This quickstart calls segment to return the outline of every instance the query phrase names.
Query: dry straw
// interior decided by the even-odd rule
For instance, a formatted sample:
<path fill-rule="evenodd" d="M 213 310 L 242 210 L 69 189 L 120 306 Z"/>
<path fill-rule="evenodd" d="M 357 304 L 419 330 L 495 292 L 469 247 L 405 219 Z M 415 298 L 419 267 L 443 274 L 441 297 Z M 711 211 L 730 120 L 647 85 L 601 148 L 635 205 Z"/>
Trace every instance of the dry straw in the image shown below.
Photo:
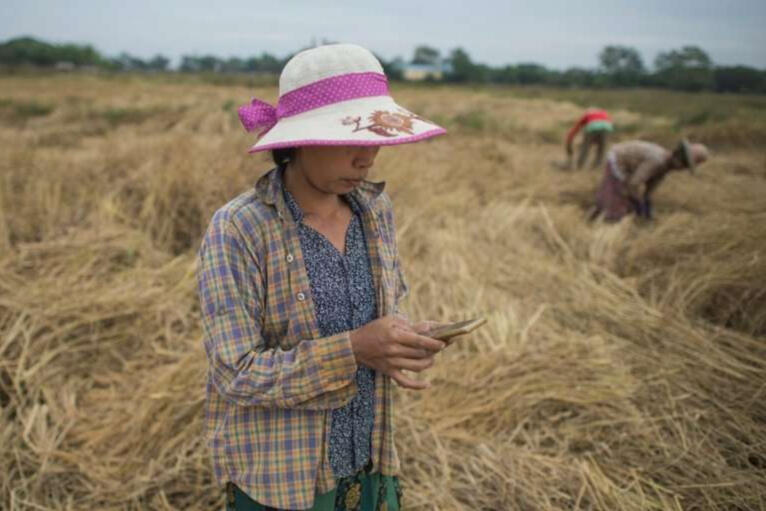
<path fill-rule="evenodd" d="M 562 152 L 557 138 L 580 110 L 574 104 L 542 99 L 515 99 L 512 94 L 451 89 L 401 89 L 397 96 L 408 106 L 451 127 L 452 135 L 440 141 L 382 151 L 375 172 L 386 179 L 398 213 L 400 247 L 412 288 L 407 311 L 416 318 L 458 319 L 485 314 L 489 324 L 445 351 L 428 375 L 433 387 L 424 393 L 399 393 L 398 437 L 408 509 L 559 510 L 724 510 L 766 509 L 766 211 L 763 206 L 766 183 L 762 156 L 727 136 L 698 177 L 671 176 L 656 198 L 658 219 L 654 224 L 588 225 L 583 218 L 599 176 L 597 172 L 555 173 L 549 163 Z M 0 224 L 0 509 L 209 509 L 222 504 L 222 494 L 214 485 L 200 427 L 206 363 L 202 348 L 195 285 L 195 253 L 203 228 L 215 208 L 251 184 L 269 164 L 243 155 L 249 140 L 240 132 L 230 106 L 252 90 L 138 79 L 124 83 L 92 77 L 0 79 L 2 103 L 35 102 L 48 107 L 47 114 L 25 119 L 0 117 Z M 673 120 L 615 109 L 616 122 L 672 139 Z"/>

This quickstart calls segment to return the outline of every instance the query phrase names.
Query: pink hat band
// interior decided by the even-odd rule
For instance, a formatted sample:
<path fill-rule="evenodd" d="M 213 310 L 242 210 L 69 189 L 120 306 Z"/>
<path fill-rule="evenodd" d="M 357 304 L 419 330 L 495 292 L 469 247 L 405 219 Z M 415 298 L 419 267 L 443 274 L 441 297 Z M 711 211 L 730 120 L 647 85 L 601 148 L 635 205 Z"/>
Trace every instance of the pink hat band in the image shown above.
<path fill-rule="evenodd" d="M 276 108 L 266 102 L 254 98 L 249 104 L 242 105 L 238 109 L 239 118 L 247 132 L 256 131 L 261 136 L 268 132 L 280 119 L 296 115 L 325 106 L 359 98 L 389 95 L 388 83 L 384 74 L 373 72 L 362 72 L 339 75 L 314 82 L 286 93 L 280 97 Z"/>

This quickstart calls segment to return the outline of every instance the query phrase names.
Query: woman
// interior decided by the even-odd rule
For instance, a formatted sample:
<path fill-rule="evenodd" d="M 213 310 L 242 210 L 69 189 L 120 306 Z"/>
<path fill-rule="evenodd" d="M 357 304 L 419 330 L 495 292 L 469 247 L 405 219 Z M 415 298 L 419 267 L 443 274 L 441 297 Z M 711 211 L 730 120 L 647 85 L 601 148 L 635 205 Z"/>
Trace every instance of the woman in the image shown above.
<path fill-rule="evenodd" d="M 681 140 L 673 153 L 654 143 L 636 140 L 615 144 L 608 153 L 605 173 L 596 197 L 596 204 L 589 217 L 594 219 L 603 212 L 606 220 L 615 222 L 631 212 L 642 218 L 652 219 L 652 207 L 651 196 L 669 172 L 686 169 L 694 173 L 697 166 L 705 162 L 709 156 L 707 148 L 701 144 L 690 144 L 685 140 Z"/>
<path fill-rule="evenodd" d="M 573 152 L 573 141 L 579 131 L 584 128 L 584 133 L 576 166 L 577 169 L 581 169 L 585 165 L 591 145 L 596 147 L 596 153 L 593 161 L 592 168 L 596 168 L 601 165 L 606 145 L 607 145 L 609 135 L 614 129 L 611 117 L 605 110 L 590 106 L 572 127 L 567 134 L 565 146 L 568 158 L 566 167 L 571 168 L 571 163 Z"/>
<path fill-rule="evenodd" d="M 249 152 L 270 151 L 277 167 L 262 177 L 253 188 L 215 212 L 201 246 L 198 278 L 206 352 L 209 364 L 206 409 L 206 432 L 218 483 L 227 485 L 227 506 L 231 509 L 398 509 L 400 496 L 396 475 L 399 465 L 393 438 L 392 382 L 414 391 L 428 386 L 402 372 L 427 370 L 444 343 L 422 335 L 429 323 L 411 325 L 396 309 L 406 290 L 399 264 L 391 204 L 381 184 L 365 181 L 380 146 L 409 143 L 444 133 L 443 129 L 399 107 L 390 96 L 381 65 L 369 51 L 355 45 L 328 45 L 299 53 L 287 63 L 280 77 L 280 94 L 277 108 L 256 99 L 238 110 L 244 127 L 260 137 Z"/>

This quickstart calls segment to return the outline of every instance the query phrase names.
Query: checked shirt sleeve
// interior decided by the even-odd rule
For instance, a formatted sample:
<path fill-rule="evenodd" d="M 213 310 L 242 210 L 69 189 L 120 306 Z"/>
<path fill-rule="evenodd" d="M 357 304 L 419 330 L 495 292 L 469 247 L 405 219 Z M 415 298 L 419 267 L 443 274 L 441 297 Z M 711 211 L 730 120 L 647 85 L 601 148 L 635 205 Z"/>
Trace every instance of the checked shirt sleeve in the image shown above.
<path fill-rule="evenodd" d="M 394 266 L 396 274 L 396 310 L 399 311 L 403 301 L 409 293 L 409 288 L 401 265 L 401 261 L 398 254 L 398 249 L 395 248 L 396 257 L 394 261 Z"/>
<path fill-rule="evenodd" d="M 315 409 L 330 409 L 340 407 L 353 397 L 355 392 L 354 375 L 357 368 L 348 332 L 314 340 L 304 340 L 291 349 L 267 348 L 261 333 L 261 311 L 265 290 L 256 258 L 247 248 L 235 226 L 222 215 L 216 214 L 202 244 L 198 280 L 205 348 L 209 364 L 209 375 L 218 392 L 228 401 L 244 406 Z"/>
<path fill-rule="evenodd" d="M 384 224 L 383 228 L 386 229 L 386 239 L 392 244 L 393 260 L 393 266 L 396 278 L 395 302 L 396 300 L 395 310 L 400 313 L 403 301 L 409 293 L 409 289 L 401 263 L 399 255 L 396 234 L 396 228 L 393 210 L 390 199 L 383 196 L 385 207 L 383 214 Z"/>

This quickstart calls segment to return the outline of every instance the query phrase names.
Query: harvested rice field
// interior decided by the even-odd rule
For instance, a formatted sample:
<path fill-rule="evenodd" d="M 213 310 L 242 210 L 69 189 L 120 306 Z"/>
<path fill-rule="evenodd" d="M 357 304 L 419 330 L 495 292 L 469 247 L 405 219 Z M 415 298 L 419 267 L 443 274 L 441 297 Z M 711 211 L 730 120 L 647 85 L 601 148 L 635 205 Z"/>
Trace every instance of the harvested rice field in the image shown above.
<path fill-rule="evenodd" d="M 411 290 L 405 309 L 413 319 L 453 320 L 485 315 L 488 324 L 439 355 L 437 363 L 425 376 L 433 385 L 422 393 L 398 391 L 398 441 L 407 510 L 766 510 L 766 152 L 766 97 L 682 94 L 647 90 L 600 91 L 393 85 L 398 102 L 447 127 L 450 134 L 421 144 L 381 149 L 372 178 L 385 181 L 396 211 L 400 252 Z M 239 125 L 235 107 L 253 96 L 275 101 L 274 85 L 212 82 L 198 77 L 68 75 L 0 76 L 0 508 L 8 510 L 222 509 L 224 496 L 215 485 L 201 428 L 206 366 L 196 288 L 196 251 L 211 214 L 270 168 L 267 158 L 245 154 L 251 138 Z M 617 127 L 614 140 L 641 138 L 671 146 L 682 135 L 709 145 L 713 157 L 696 174 L 671 174 L 655 195 L 655 221 L 627 219 L 615 224 L 584 221 L 603 170 L 558 171 L 550 163 L 563 158 L 563 136 L 582 110 L 593 103 L 611 110 Z"/>

